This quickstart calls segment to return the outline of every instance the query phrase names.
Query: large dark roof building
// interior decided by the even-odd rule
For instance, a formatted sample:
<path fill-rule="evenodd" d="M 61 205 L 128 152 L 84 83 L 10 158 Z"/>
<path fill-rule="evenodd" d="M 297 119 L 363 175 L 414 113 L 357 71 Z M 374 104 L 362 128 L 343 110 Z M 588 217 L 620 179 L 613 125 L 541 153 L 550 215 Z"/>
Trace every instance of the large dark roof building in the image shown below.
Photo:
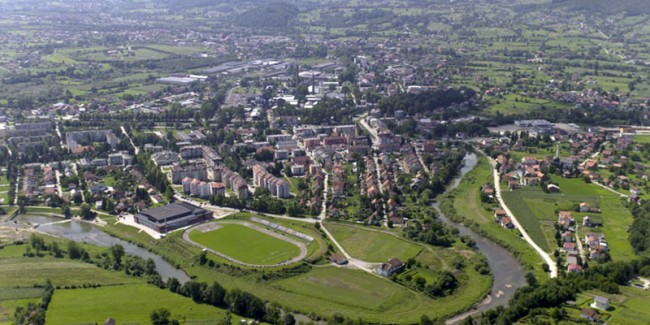
<path fill-rule="evenodd" d="M 180 202 L 178 203 L 173 203 L 165 206 L 147 210 L 141 212 L 135 216 L 135 221 L 153 229 L 161 233 L 163 233 L 189 225 L 212 219 L 213 212 L 185 202 Z"/>

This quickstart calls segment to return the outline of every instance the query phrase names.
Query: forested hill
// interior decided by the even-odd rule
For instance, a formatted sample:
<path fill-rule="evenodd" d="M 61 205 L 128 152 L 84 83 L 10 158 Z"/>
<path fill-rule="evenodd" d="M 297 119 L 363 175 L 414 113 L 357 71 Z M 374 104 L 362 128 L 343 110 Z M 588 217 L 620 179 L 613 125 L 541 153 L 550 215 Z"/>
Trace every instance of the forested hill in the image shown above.
<path fill-rule="evenodd" d="M 385 98 L 379 101 L 376 107 L 386 115 L 391 116 L 398 110 L 402 110 L 407 114 L 411 116 L 418 114 L 430 115 L 435 111 L 439 110 L 454 104 L 459 104 L 467 102 L 475 98 L 476 92 L 471 89 L 463 87 L 458 89 L 454 88 L 444 89 L 429 91 L 419 94 L 415 94 L 403 93 L 398 95 Z"/>
<path fill-rule="evenodd" d="M 246 11 L 236 17 L 235 18 L 235 23 L 241 26 L 255 28 L 284 28 L 290 26 L 292 21 L 294 20 L 299 12 L 299 9 L 295 6 L 291 4 L 282 2 L 261 5 Z"/>
<path fill-rule="evenodd" d="M 582 10 L 596 11 L 608 14 L 622 12 L 626 12 L 630 15 L 646 14 L 650 14 L 650 7 L 647 0 L 553 0 L 553 3 L 559 5 L 566 6 L 573 9 Z"/>

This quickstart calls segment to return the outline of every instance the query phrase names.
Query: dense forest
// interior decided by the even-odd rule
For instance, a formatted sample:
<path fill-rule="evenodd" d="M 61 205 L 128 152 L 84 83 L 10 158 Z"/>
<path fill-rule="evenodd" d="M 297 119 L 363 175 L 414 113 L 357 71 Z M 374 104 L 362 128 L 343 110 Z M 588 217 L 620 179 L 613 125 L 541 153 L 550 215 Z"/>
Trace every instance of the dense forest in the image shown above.
<path fill-rule="evenodd" d="M 290 26 L 299 12 L 298 8 L 296 6 L 286 3 L 272 3 L 268 4 L 262 5 L 244 12 L 234 18 L 234 23 L 241 26 L 253 28 L 285 28 Z"/>
<path fill-rule="evenodd" d="M 646 202 L 640 205 L 636 205 L 631 209 L 634 217 L 634 221 L 630 230 L 630 235 L 629 239 L 633 248 L 637 254 L 646 251 L 650 248 L 650 202 Z"/>
<path fill-rule="evenodd" d="M 619 285 L 626 285 L 629 280 L 638 275 L 650 275 L 650 259 L 645 258 L 628 262 L 612 262 L 602 265 L 592 266 L 582 274 L 572 274 L 564 278 L 555 278 L 539 286 L 534 280 L 529 280 L 529 286 L 518 289 L 514 296 L 509 302 L 509 308 L 499 307 L 481 314 L 481 324 L 514 324 L 525 316 L 534 313 L 547 313 L 548 309 L 560 307 L 567 301 L 575 300 L 578 293 L 588 290 L 595 289 L 614 294 L 620 292 Z M 473 324 L 473 320 L 469 317 L 464 324 Z"/>
<path fill-rule="evenodd" d="M 448 107 L 452 105 L 468 102 L 476 97 L 476 92 L 469 88 L 461 87 L 463 88 L 453 88 L 436 90 L 424 92 L 420 94 L 413 94 L 405 93 L 385 98 L 378 102 L 377 107 L 386 115 L 392 116 L 396 111 L 401 110 L 405 111 L 408 115 L 412 116 L 418 114 L 430 115 L 437 111 Z M 447 109 L 444 113 L 453 117 L 454 112 L 447 112 Z"/>
<path fill-rule="evenodd" d="M 650 13 L 650 8 L 646 0 L 618 0 L 614 1 L 604 0 L 553 0 L 553 3 L 558 4 L 565 5 L 574 9 L 596 11 L 609 14 L 625 11 L 628 15 L 637 15 Z"/>

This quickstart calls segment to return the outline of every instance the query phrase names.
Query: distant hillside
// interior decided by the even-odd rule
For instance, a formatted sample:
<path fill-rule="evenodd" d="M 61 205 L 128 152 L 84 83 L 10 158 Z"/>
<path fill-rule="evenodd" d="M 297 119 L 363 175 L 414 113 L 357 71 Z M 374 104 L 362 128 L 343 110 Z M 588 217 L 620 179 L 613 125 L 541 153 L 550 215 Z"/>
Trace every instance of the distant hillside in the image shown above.
<path fill-rule="evenodd" d="M 287 3 L 270 3 L 261 5 L 246 11 L 236 17 L 234 23 L 241 26 L 253 28 L 285 28 L 291 25 L 295 18 L 299 14 L 299 9 L 294 5 Z"/>
<path fill-rule="evenodd" d="M 650 7 L 647 0 L 552 0 L 555 4 L 567 6 L 574 9 L 596 11 L 609 14 L 616 13 L 624 11 L 631 15 L 646 14 L 650 14 Z"/>

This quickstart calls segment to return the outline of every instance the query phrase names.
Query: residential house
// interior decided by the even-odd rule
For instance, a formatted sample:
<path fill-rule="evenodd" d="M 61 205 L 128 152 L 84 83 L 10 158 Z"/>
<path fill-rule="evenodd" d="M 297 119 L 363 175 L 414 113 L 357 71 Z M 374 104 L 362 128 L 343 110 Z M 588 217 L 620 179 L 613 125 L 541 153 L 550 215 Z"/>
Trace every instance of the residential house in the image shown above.
<path fill-rule="evenodd" d="M 577 264 L 571 264 L 567 266 L 567 272 L 572 273 L 581 273 L 583 270 L 582 266 L 581 266 Z"/>
<path fill-rule="evenodd" d="M 497 222 L 502 218 L 507 217 L 507 215 L 506 210 L 498 208 L 500 209 L 495 209 L 494 212 L 495 219 Z"/>
<path fill-rule="evenodd" d="M 601 315 L 596 310 L 589 308 L 582 308 L 581 311 L 581 317 L 593 322 L 600 322 L 601 318 Z"/>
<path fill-rule="evenodd" d="M 507 229 L 514 229 L 515 227 L 513 223 L 511 218 L 506 216 L 506 217 L 501 218 L 499 222 L 501 226 Z"/>
<path fill-rule="evenodd" d="M 608 298 L 601 296 L 595 296 L 594 299 L 594 301 L 590 306 L 593 308 L 604 310 L 608 310 L 610 306 Z"/>
<path fill-rule="evenodd" d="M 392 258 L 387 262 L 382 264 L 377 268 L 376 272 L 381 275 L 384 276 L 388 277 L 403 270 L 405 265 L 403 262 L 396 258 Z"/>
<path fill-rule="evenodd" d="M 561 228 L 566 229 L 574 225 L 575 220 L 572 216 L 570 211 L 560 211 L 558 215 L 558 224 L 559 224 Z"/>

